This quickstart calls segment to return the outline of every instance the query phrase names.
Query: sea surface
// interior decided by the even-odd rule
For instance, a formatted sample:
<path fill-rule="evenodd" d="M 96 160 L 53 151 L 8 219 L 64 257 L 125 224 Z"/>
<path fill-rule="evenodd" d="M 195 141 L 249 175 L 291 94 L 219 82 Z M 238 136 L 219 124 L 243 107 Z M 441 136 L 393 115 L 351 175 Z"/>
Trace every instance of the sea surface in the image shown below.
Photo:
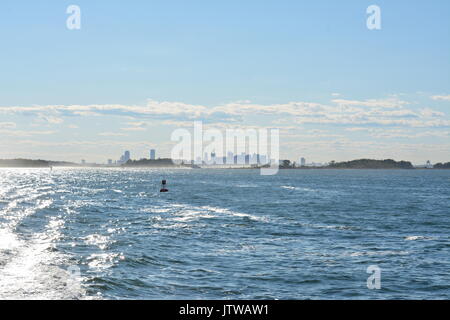
<path fill-rule="evenodd" d="M 275 176 L 260 176 L 258 170 L 69 169 L 55 168 L 52 172 L 48 169 L 0 169 L 0 299 L 450 299 L 450 170 L 284 170 Z M 367 282 L 370 265 L 381 269 L 381 289 L 368 290 Z M 161 179 L 168 180 L 169 193 L 159 193 Z"/>

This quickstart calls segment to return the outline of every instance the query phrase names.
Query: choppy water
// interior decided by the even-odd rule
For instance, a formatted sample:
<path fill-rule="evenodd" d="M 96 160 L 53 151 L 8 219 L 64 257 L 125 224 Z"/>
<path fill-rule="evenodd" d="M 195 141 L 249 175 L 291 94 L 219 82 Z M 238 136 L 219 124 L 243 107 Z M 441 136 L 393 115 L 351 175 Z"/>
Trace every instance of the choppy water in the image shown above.
<path fill-rule="evenodd" d="M 282 171 L 276 176 L 260 176 L 257 170 L 172 170 L 56 169 L 52 172 L 42 169 L 0 169 L 0 298 L 91 299 L 327 299 L 450 299 L 450 171 L 402 171 L 340 170 Z M 366 281 L 369 276 L 366 271 L 371 264 L 381 267 L 381 290 L 368 290 Z M 168 179 L 170 193 L 159 194 L 159 181 Z"/>

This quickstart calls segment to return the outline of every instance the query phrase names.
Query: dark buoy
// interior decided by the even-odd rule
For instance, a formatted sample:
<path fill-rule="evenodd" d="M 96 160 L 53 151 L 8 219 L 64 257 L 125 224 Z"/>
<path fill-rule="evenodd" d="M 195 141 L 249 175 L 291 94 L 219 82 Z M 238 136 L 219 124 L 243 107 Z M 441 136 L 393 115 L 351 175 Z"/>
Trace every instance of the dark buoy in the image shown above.
<path fill-rule="evenodd" d="M 167 182 L 165 181 L 167 180 L 162 180 L 161 184 L 162 184 L 160 191 L 161 192 L 169 192 L 169 191 L 166 187 Z"/>

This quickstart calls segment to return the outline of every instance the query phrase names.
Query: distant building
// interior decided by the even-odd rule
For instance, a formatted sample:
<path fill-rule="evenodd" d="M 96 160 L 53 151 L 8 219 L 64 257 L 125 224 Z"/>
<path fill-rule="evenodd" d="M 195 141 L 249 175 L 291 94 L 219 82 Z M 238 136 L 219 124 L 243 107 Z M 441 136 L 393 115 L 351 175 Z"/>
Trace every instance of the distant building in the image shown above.
<path fill-rule="evenodd" d="M 234 164 L 234 156 L 233 152 L 228 152 L 227 154 L 226 163 L 229 164 Z"/>
<path fill-rule="evenodd" d="M 245 153 L 241 153 L 241 154 L 237 156 L 237 164 L 242 165 L 246 164 L 245 163 L 246 155 Z"/>
<path fill-rule="evenodd" d="M 433 165 L 432 165 L 430 160 L 428 160 L 426 164 L 426 168 L 431 169 L 433 168 Z"/>
<path fill-rule="evenodd" d="M 156 151 L 155 149 L 151 149 L 150 152 L 150 160 L 156 160 Z"/>
<path fill-rule="evenodd" d="M 124 164 L 128 162 L 131 158 L 130 156 L 130 152 L 129 151 L 125 151 L 124 154 L 123 154 L 118 162 L 118 164 Z"/>
<path fill-rule="evenodd" d="M 305 165 L 306 167 L 306 160 L 303 156 L 300 160 L 300 166 L 304 167 Z"/>
<path fill-rule="evenodd" d="M 82 159 L 84 160 L 81 160 L 81 164 L 84 165 L 86 164 L 86 160 Z"/>
<path fill-rule="evenodd" d="M 112 165 L 113 164 L 113 160 L 112 159 L 108 159 L 108 165 Z"/>
<path fill-rule="evenodd" d="M 253 152 L 253 156 L 252 154 L 249 159 L 249 163 L 255 165 L 259 163 L 259 155 L 258 155 L 254 153 Z"/>
<path fill-rule="evenodd" d="M 259 158 L 259 164 L 260 164 L 264 165 L 269 163 L 268 158 L 266 155 L 260 155 Z"/>

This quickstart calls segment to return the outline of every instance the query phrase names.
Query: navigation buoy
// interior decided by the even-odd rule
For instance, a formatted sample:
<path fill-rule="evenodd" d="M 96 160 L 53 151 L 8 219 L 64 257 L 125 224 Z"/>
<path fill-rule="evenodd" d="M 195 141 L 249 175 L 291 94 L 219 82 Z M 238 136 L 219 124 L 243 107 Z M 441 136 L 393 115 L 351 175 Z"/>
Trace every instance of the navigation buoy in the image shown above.
<path fill-rule="evenodd" d="M 167 180 L 162 180 L 161 184 L 162 184 L 160 191 L 161 192 L 169 192 L 169 191 L 166 187 L 167 182 L 165 181 Z"/>

